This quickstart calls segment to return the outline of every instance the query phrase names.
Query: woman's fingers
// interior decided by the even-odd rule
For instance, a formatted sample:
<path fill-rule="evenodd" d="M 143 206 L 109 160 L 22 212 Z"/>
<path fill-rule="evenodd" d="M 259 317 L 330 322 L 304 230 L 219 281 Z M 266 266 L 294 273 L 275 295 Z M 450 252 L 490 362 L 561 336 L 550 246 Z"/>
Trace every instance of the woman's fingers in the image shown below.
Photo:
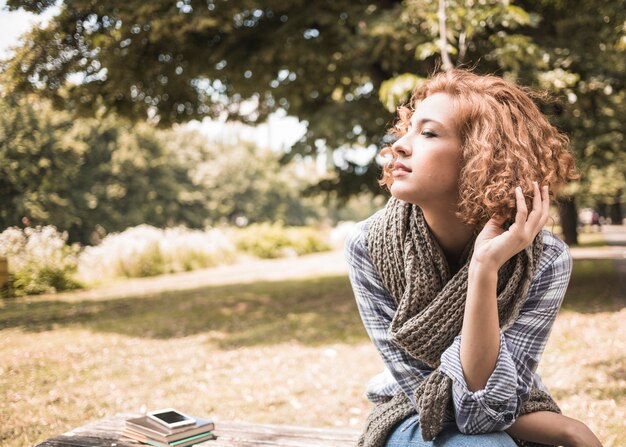
<path fill-rule="evenodd" d="M 528 218 L 527 222 L 531 232 L 535 233 L 538 232 L 542 225 L 542 223 L 540 227 L 543 211 L 542 202 L 542 198 L 540 190 L 537 182 L 535 181 L 533 184 L 533 208 Z"/>
<path fill-rule="evenodd" d="M 541 230 L 548 220 L 549 214 L 550 199 L 549 194 L 549 187 L 546 185 L 541 188 L 535 183 L 535 196 L 534 198 L 533 213 L 536 209 L 536 213 L 538 220 L 535 233 L 537 233 Z"/>
<path fill-rule="evenodd" d="M 540 188 L 537 182 L 533 182 L 533 192 L 532 211 L 529 213 L 521 187 L 516 187 L 515 192 L 516 196 L 517 210 L 515 220 L 516 226 L 516 230 L 520 231 L 528 237 L 532 239 L 541 229 L 545 224 L 547 220 L 549 211 L 549 193 L 548 186 Z"/>
<path fill-rule="evenodd" d="M 521 187 L 519 186 L 515 188 L 516 200 L 516 206 L 517 210 L 516 213 L 515 222 L 519 229 L 523 229 L 525 226 L 528 213 L 526 204 Z"/>
<path fill-rule="evenodd" d="M 542 227 L 547 222 L 549 215 L 550 198 L 549 195 L 549 187 L 550 186 L 546 185 L 542 187 L 542 201 L 543 213 Z"/>

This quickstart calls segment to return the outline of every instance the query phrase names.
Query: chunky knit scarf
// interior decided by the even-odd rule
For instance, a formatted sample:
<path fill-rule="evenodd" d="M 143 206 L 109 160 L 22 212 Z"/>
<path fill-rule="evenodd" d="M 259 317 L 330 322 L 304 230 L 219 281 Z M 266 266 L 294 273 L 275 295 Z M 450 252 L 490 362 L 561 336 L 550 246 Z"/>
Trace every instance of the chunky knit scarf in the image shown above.
<path fill-rule="evenodd" d="M 389 329 L 392 341 L 412 357 L 435 369 L 418 387 L 414 397 L 418 407 L 420 426 L 424 440 L 430 441 L 441 432 L 446 418 L 453 417 L 451 379 L 439 370 L 441 355 L 461 331 L 467 290 L 469 262 L 472 256 L 475 237 L 468 243 L 461 257 L 459 271 L 452 276 L 444 254 L 427 226 L 421 208 L 391 197 L 385 209 L 372 223 L 368 232 L 368 252 L 385 286 L 395 301 L 397 308 Z M 514 323 L 524 302 L 543 249 L 542 239 L 538 235 L 530 246 L 513 257 L 498 271 L 497 298 L 500 327 L 505 330 Z M 394 426 L 416 411 L 403 392 L 376 406 L 369 416 L 358 445 L 362 447 L 383 447 Z M 549 395 L 538 389 L 533 389 L 520 414 L 538 411 L 561 412 Z"/>

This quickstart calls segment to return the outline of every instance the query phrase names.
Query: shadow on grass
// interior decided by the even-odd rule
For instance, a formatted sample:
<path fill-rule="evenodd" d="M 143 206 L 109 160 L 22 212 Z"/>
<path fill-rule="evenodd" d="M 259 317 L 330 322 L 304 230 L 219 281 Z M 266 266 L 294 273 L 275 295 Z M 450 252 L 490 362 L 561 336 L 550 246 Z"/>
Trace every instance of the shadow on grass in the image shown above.
<path fill-rule="evenodd" d="M 296 341 L 309 345 L 362 342 L 368 339 L 361 322 L 348 279 L 344 275 L 277 282 L 257 282 L 248 284 L 216 286 L 187 291 L 174 291 L 145 296 L 82 302 L 6 300 L 0 312 L 0 329 L 16 327 L 35 332 L 67 327 L 77 327 L 99 332 L 111 332 L 137 337 L 160 339 L 206 334 L 210 341 L 224 348 L 273 344 L 288 341 Z M 562 309 L 583 313 L 620 310 L 625 304 L 619 293 L 618 277 L 612 260 L 576 260 L 569 288 Z"/>
<path fill-rule="evenodd" d="M 56 301 L 29 302 L 17 300 L 7 300 L 0 313 L 0 329 L 18 327 L 35 332 L 67 327 L 78 327 L 101 332 L 112 332 L 131 336 L 159 339 L 188 336 L 203 333 L 208 335 L 211 342 L 225 348 L 272 344 L 288 341 L 298 341 L 311 346 L 336 342 L 352 343 L 367 340 L 367 335 L 362 325 L 347 276 L 335 276 L 309 279 L 208 287 L 189 291 L 167 292 L 146 296 L 72 303 Z"/>
<path fill-rule="evenodd" d="M 609 259 L 579 259 L 574 261 L 571 279 L 561 309 L 584 313 L 592 313 L 618 311 L 626 306 L 626 301 L 620 290 L 620 282 L 614 259 Z"/>

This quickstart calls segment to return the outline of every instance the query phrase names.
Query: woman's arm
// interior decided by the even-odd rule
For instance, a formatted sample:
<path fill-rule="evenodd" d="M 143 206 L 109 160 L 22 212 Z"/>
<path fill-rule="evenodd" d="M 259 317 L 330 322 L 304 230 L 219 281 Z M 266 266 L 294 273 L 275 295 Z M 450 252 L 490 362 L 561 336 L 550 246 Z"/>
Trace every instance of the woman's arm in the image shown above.
<path fill-rule="evenodd" d="M 530 245 L 547 221 L 549 208 L 549 198 L 547 185 L 541 193 L 538 184 L 534 182 L 533 210 L 529 215 L 521 188 L 515 188 L 517 208 L 515 221 L 508 230 L 501 229 L 502 219 L 492 218 L 485 226 L 476 240 L 468 274 L 468 290 L 462 330 L 460 353 L 463 372 L 470 391 L 483 389 L 494 370 L 500 347 L 500 331 L 498 315 L 496 289 L 499 269 L 513 256 Z"/>
<path fill-rule="evenodd" d="M 468 290 L 463 322 L 460 352 L 461 364 L 469 391 L 477 391 L 483 389 L 494 370 L 500 349 L 500 330 L 496 297 L 497 278 L 497 270 L 481 265 L 471 265 L 468 274 Z"/>
<path fill-rule="evenodd" d="M 460 350 L 462 335 L 456 337 L 453 343 L 442 355 L 441 370 L 453 380 L 453 394 L 456 422 L 460 431 L 469 434 L 476 434 L 508 429 L 519 413 L 522 404 L 528 398 L 535 381 L 535 371 L 540 360 L 567 288 L 572 266 L 571 257 L 566 245 L 547 231 L 542 234 L 544 246 L 537 273 L 533 279 L 525 302 L 514 324 L 505 330 L 500 330 L 500 348 L 495 367 L 484 388 L 471 392 L 466 382 L 460 358 Z"/>
<path fill-rule="evenodd" d="M 467 302 L 464 315 L 460 351 L 461 363 L 467 386 L 470 391 L 478 391 L 485 387 L 495 368 L 500 351 L 501 336 L 500 332 L 496 297 L 497 273 L 500 267 L 514 255 L 531 244 L 547 220 L 549 205 L 549 198 L 547 185 L 541 193 L 538 184 L 534 181 L 533 211 L 528 215 L 525 201 L 520 188 L 516 188 L 517 210 L 515 223 L 506 232 L 500 226 L 501 219 L 491 219 L 477 238 L 473 257 L 470 263 Z M 519 439 L 549 444 L 572 446 L 602 446 L 597 438 L 583 423 L 562 415 L 549 412 L 537 412 L 519 417 L 507 431 L 513 436 Z"/>
<path fill-rule="evenodd" d="M 462 433 L 475 434 L 503 430 L 510 427 L 519 413 L 523 402 L 528 398 L 534 383 L 536 369 L 566 290 L 571 271 L 571 258 L 565 244 L 547 232 L 543 236 L 543 250 L 537 271 L 533 279 L 522 309 L 512 326 L 503 331 L 498 326 L 494 279 L 480 275 L 493 253 L 497 254 L 493 268 L 494 272 L 516 251 L 520 243 L 505 240 L 511 237 L 510 230 L 505 233 L 496 219 L 492 219 L 477 238 L 471 274 L 468 278 L 468 301 L 464 316 L 462 332 L 442 355 L 441 370 L 453 380 L 453 398 L 457 426 Z M 525 209 L 525 203 L 520 191 L 516 191 L 518 203 L 518 222 L 525 219 L 519 210 Z M 492 318 L 486 325 L 489 331 L 482 332 L 484 320 L 479 309 L 483 305 Z M 541 201 L 535 193 L 534 209 L 547 204 L 547 200 Z M 490 349 L 485 353 L 481 352 L 486 334 Z M 483 361 L 473 362 L 472 351 Z M 498 247 L 504 241 L 504 250 Z M 508 254 L 504 257 L 501 253 L 507 250 Z M 488 285 L 481 287 L 480 280 Z M 533 218 L 540 217 L 535 211 Z M 522 229 L 519 225 L 511 229 Z"/>
<path fill-rule="evenodd" d="M 586 425 L 575 419 L 557 413 L 541 411 L 520 416 L 516 421 L 506 432 L 513 437 L 518 439 L 545 444 L 560 445 L 567 447 L 602 447 L 601 442 Z"/>

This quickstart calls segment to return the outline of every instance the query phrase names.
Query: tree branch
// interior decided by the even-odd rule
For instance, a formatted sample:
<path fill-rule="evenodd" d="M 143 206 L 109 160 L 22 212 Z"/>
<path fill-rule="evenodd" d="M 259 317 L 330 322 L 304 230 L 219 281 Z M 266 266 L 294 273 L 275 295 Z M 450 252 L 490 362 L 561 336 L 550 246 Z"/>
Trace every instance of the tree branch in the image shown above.
<path fill-rule="evenodd" d="M 446 21 L 445 0 L 439 0 L 439 8 L 438 12 L 440 37 L 439 40 L 439 45 L 441 53 L 443 69 L 446 71 L 452 70 L 453 66 L 450 59 L 447 47 L 446 28 Z"/>
<path fill-rule="evenodd" d="M 464 58 L 466 54 L 467 48 L 466 34 L 464 30 L 463 32 L 460 33 L 459 40 L 459 53 L 457 61 L 457 66 L 458 66 L 463 63 Z"/>

